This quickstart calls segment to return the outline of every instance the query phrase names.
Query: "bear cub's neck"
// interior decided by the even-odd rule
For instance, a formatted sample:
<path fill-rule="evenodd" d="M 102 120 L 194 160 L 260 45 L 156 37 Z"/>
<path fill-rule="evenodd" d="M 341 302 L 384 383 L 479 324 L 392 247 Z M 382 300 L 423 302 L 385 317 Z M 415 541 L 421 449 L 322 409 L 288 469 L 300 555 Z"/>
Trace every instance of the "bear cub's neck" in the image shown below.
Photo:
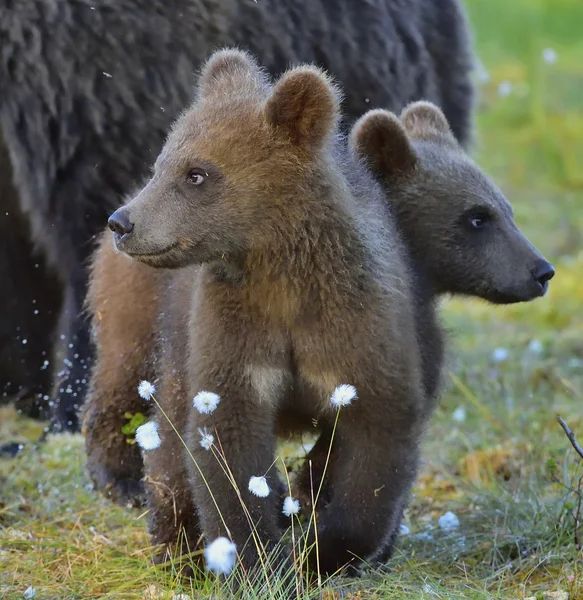
<path fill-rule="evenodd" d="M 248 301 L 265 314 L 282 318 L 286 321 L 307 313 L 313 314 L 332 308 L 349 308 L 355 302 L 359 307 L 364 293 L 374 285 L 370 270 L 374 259 L 348 206 L 357 206 L 357 201 L 352 196 L 348 186 L 320 185 L 318 194 L 308 198 L 283 198 L 271 209 L 272 213 L 260 243 L 253 245 L 241 262 L 229 262 L 213 267 L 214 273 L 225 285 L 240 287 Z"/>

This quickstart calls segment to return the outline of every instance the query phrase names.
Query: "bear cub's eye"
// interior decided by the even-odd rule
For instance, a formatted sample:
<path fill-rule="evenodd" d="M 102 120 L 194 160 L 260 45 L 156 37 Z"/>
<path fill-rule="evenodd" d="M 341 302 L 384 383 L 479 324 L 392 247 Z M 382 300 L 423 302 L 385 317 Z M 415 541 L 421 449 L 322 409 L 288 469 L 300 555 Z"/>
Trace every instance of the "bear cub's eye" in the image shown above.
<path fill-rule="evenodd" d="M 481 229 L 485 227 L 490 220 L 489 215 L 485 213 L 474 213 L 468 216 L 469 223 L 472 229 Z"/>
<path fill-rule="evenodd" d="M 200 169 L 192 169 L 188 174 L 187 179 L 188 183 L 195 185 L 200 185 L 204 183 L 205 179 L 208 175 L 206 172 Z"/>

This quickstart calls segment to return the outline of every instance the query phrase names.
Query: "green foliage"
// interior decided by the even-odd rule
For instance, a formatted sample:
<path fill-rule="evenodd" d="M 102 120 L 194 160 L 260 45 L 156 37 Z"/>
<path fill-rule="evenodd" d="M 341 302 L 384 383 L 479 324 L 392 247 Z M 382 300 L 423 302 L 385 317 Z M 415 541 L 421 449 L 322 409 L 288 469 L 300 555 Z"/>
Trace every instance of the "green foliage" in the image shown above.
<path fill-rule="evenodd" d="M 135 435 L 137 428 L 144 424 L 148 421 L 148 418 L 141 413 L 137 413 L 133 414 L 129 412 L 125 412 L 124 417 L 129 421 L 120 429 L 124 435 L 128 436 L 126 441 L 130 444 L 135 444 Z"/>

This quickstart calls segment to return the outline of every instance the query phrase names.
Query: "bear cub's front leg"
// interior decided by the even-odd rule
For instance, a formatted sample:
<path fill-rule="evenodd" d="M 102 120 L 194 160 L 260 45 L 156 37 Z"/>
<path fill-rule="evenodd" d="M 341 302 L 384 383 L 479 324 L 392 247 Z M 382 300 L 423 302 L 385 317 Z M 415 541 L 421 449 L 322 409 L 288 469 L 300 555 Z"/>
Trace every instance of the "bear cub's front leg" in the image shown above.
<path fill-rule="evenodd" d="M 232 539 L 246 569 L 252 568 L 262 554 L 261 563 L 280 540 L 279 514 L 281 509 L 277 468 L 274 463 L 275 449 L 275 417 L 284 382 L 286 355 L 283 344 L 254 324 L 237 292 L 203 274 L 194 299 L 189 325 L 190 349 L 188 368 L 190 390 L 189 415 L 185 433 L 189 450 L 186 459 L 192 496 L 198 511 L 203 532 L 208 544 L 221 535 Z"/>

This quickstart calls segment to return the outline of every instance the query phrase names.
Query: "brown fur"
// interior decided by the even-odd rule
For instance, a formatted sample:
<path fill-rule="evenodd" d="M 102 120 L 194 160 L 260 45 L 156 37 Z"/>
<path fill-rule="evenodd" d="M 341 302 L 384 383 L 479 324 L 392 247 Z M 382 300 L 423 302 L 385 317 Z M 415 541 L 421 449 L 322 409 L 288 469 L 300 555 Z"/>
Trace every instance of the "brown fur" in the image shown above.
<path fill-rule="evenodd" d="M 377 185 L 335 139 L 335 124 L 338 118 L 338 94 L 327 78 L 313 66 L 291 69 L 271 88 L 265 76 L 247 55 L 231 51 L 215 54 L 203 72 L 198 99 L 175 125 L 157 162 L 153 178 L 133 201 L 120 209 L 110 219 L 118 249 L 148 265 L 178 271 L 142 271 L 142 277 L 156 282 L 162 316 L 156 328 L 159 341 L 156 369 L 162 407 L 174 420 L 197 464 L 176 444 L 159 411 L 154 411 L 162 441 L 161 448 L 145 453 L 146 481 L 159 479 L 181 498 L 180 511 L 196 505 L 205 539 L 230 534 L 248 565 L 256 559 L 253 542 L 244 547 L 251 531 L 240 501 L 212 452 L 201 449 L 199 427 L 214 431 L 260 538 L 268 547 L 279 540 L 280 497 L 275 492 L 263 500 L 248 492 L 249 477 L 265 474 L 273 491 L 280 488 L 272 465 L 277 422 L 285 412 L 303 419 L 333 420 L 335 413 L 329 399 L 337 384 L 349 383 L 358 389 L 358 399 L 341 411 L 330 467 L 330 501 L 319 519 L 320 562 L 326 572 L 359 558 L 368 558 L 381 549 L 397 524 L 415 476 L 424 414 L 408 272 L 396 233 Z M 169 502 L 159 503 L 148 486 L 153 542 L 173 543 L 167 534 L 181 524 Z M 119 257 L 103 254 L 106 241 L 102 241 L 103 263 L 94 269 L 91 306 L 94 319 L 105 299 L 94 298 L 95 289 L 111 289 L 110 276 Z M 222 399 L 213 414 L 199 414 L 192 406 L 191 399 L 201 390 L 215 391 Z M 138 323 L 136 292 L 125 284 L 110 308 L 130 305 Z M 92 379 L 93 393 L 110 393 L 112 378 Z M 98 360 L 115 353 L 101 336 Z M 144 370 L 123 376 L 137 386 Z M 192 542 L 199 529 L 191 522 L 187 527 Z M 141 370 L 150 353 L 141 351 Z"/>
<path fill-rule="evenodd" d="M 435 105 L 426 101 L 417 101 L 404 109 L 398 121 L 402 127 L 401 132 L 394 131 L 390 139 L 393 143 L 398 140 L 407 138 L 403 134 L 403 129 L 413 140 L 436 141 L 443 143 L 449 142 L 453 147 L 459 147 L 443 112 Z M 353 129 L 355 144 L 361 144 L 362 152 L 369 152 L 370 156 L 375 156 L 374 147 L 370 148 L 364 140 L 365 132 L 368 127 L 366 119 L 360 118 L 359 126 Z M 386 162 L 383 171 L 392 168 L 392 162 Z M 386 111 L 381 111 L 387 117 L 391 120 L 391 114 Z"/>
<path fill-rule="evenodd" d="M 153 328 L 158 302 L 160 273 L 132 261 L 114 249 L 110 240 L 110 231 L 101 237 L 91 265 L 90 291 L 87 302 L 88 309 L 92 316 L 93 333 L 100 347 L 108 350 L 101 353 L 94 367 L 90 382 L 90 394 L 92 401 L 84 405 L 83 428 L 87 446 L 92 450 L 88 455 L 88 470 L 96 486 L 121 503 L 140 502 L 141 483 L 135 473 L 141 471 L 141 458 L 138 446 L 128 444 L 120 429 L 126 421 L 124 413 L 147 413 L 148 407 L 136 392 L 136 379 L 151 379 L 154 374 L 151 360 L 155 339 Z"/>
<path fill-rule="evenodd" d="M 384 110 L 371 110 L 355 124 L 351 133 L 351 144 L 383 184 L 388 202 L 406 242 L 414 283 L 417 337 L 421 353 L 424 390 L 430 412 L 439 395 L 444 355 L 443 334 L 436 315 L 436 300 L 443 294 L 469 294 L 497 303 L 533 300 L 546 292 L 546 282 L 553 274 L 552 268 L 515 226 L 510 205 L 501 192 L 467 156 L 455 141 L 443 113 L 429 102 L 416 102 L 405 109 L 400 118 Z M 296 481 L 297 494 L 306 510 L 310 509 L 311 486 L 319 487 L 332 434 L 328 428 L 317 441 Z M 483 229 L 471 229 L 471 219 L 482 212 L 490 218 Z M 392 546 L 388 544 L 383 558 L 387 557 Z"/>

